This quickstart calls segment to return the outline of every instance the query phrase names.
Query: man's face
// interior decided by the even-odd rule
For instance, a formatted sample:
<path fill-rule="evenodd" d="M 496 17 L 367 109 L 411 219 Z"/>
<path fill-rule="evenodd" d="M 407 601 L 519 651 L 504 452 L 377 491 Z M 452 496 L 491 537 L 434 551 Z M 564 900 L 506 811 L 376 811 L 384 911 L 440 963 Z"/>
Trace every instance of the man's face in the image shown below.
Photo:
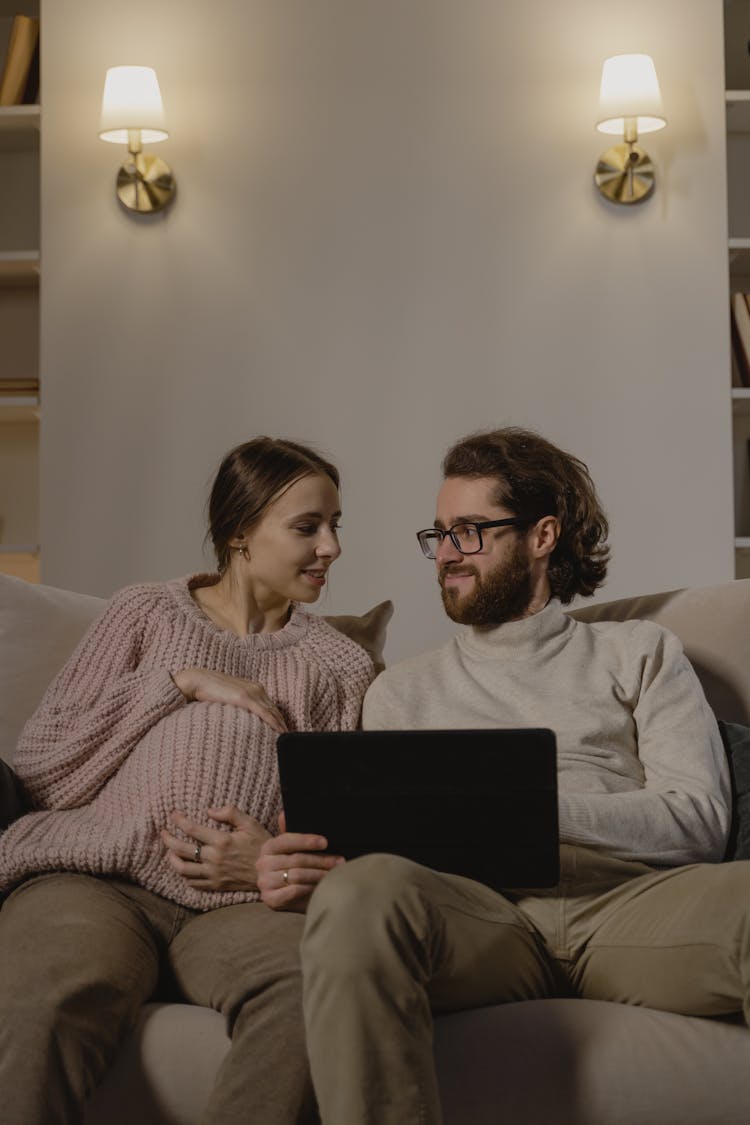
<path fill-rule="evenodd" d="M 451 619 L 462 624 L 481 626 L 498 625 L 524 616 L 532 599 L 531 563 L 525 533 L 514 527 L 488 529 L 482 532 L 483 547 L 479 553 L 462 556 L 447 535 L 437 549 L 436 566 L 444 608 Z M 497 481 L 491 478 L 448 477 L 443 483 L 438 496 L 435 526 L 445 530 L 460 522 L 481 522 L 510 517 L 516 514 L 492 501 L 497 489 Z"/>

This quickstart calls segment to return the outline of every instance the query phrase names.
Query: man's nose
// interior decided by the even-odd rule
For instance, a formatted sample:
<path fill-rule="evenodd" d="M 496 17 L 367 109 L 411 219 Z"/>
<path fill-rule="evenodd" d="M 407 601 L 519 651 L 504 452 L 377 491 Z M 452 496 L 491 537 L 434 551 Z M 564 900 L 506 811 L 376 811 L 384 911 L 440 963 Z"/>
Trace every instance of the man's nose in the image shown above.
<path fill-rule="evenodd" d="M 436 551 L 436 561 L 438 564 L 460 560 L 463 557 L 460 551 L 457 549 L 450 536 L 446 534 L 440 543 Z"/>

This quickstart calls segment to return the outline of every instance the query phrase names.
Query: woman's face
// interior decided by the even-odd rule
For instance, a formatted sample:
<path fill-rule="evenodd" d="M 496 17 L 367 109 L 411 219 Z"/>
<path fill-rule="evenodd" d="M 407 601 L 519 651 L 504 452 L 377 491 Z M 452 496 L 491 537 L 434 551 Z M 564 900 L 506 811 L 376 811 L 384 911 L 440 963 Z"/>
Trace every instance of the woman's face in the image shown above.
<path fill-rule="evenodd" d="M 338 489 L 326 474 L 310 474 L 299 479 L 282 491 L 269 507 L 259 522 L 244 537 L 248 560 L 240 555 L 241 572 L 250 579 L 256 601 L 261 605 L 287 601 L 315 602 L 324 586 L 328 569 L 341 552 L 337 532 L 341 512 Z"/>

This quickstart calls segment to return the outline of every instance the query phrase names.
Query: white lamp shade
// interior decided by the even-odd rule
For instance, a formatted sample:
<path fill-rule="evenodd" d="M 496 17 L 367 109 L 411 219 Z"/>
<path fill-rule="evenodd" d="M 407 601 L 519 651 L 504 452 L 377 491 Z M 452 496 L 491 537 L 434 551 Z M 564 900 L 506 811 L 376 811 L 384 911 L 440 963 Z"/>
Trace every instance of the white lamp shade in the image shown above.
<path fill-rule="evenodd" d="M 128 143 L 128 130 L 141 129 L 141 139 L 144 144 L 167 139 L 163 105 L 156 73 L 152 68 L 140 66 L 117 66 L 107 70 L 104 85 L 99 136 L 102 140 L 118 143 Z"/>
<path fill-rule="evenodd" d="M 624 134 L 624 118 L 636 118 L 638 133 L 648 133 L 663 128 L 666 124 L 659 85 L 653 61 L 648 54 L 624 54 L 608 58 L 603 62 L 597 129 L 606 134 Z"/>

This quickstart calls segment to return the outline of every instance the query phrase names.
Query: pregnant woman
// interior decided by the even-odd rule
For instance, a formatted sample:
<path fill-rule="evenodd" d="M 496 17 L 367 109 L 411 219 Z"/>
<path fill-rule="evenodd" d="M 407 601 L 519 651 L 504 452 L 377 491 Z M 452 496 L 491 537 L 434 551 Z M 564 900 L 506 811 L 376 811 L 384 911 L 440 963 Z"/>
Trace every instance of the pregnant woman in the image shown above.
<path fill-rule="evenodd" d="M 222 462 L 210 495 L 209 526 L 219 572 L 127 588 L 114 597 L 52 684 L 21 736 L 14 762 L 33 810 L 11 824 L 0 838 L 0 886 L 7 894 L 0 915 L 0 1098 L 6 1125 L 54 1125 L 82 1121 L 86 1098 L 105 1072 L 141 1008 L 160 984 L 190 1002 L 215 1007 L 225 1015 L 232 1042 L 204 1116 L 213 1125 L 252 1121 L 273 1125 L 317 1120 L 304 1049 L 298 958 L 302 916 L 273 912 L 260 901 L 254 864 L 265 838 L 276 832 L 281 804 L 275 761 L 275 739 L 280 731 L 352 729 L 374 669 L 364 650 L 301 605 L 316 602 L 339 552 L 339 472 L 315 451 L 292 442 L 258 438 L 232 450 Z"/>

